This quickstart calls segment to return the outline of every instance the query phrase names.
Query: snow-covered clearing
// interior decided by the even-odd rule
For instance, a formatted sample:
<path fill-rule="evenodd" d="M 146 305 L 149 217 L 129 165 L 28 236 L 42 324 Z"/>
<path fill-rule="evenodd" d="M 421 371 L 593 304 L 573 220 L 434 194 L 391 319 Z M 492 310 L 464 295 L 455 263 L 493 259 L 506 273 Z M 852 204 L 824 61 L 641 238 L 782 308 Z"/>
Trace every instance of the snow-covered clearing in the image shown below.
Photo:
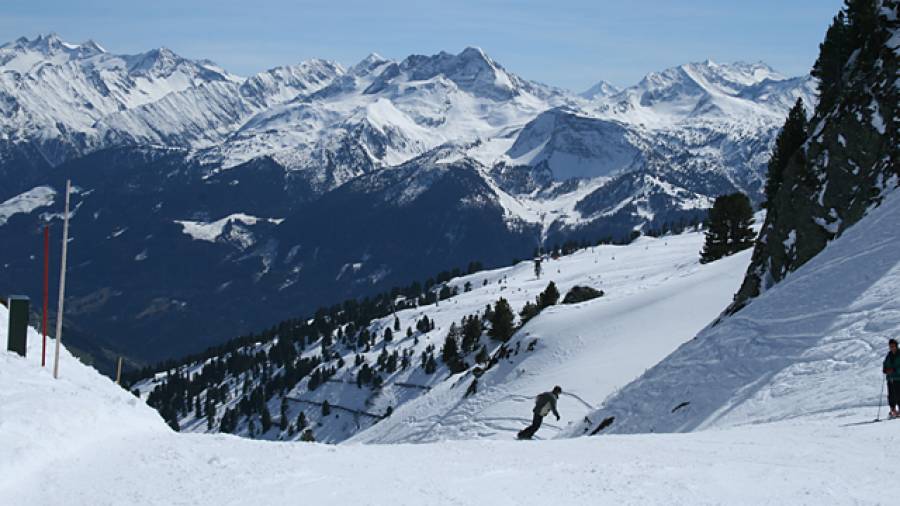
<path fill-rule="evenodd" d="M 23 213 L 27 214 L 39 208 L 48 206 L 53 204 L 56 192 L 50 186 L 38 186 L 21 194 L 11 198 L 0 204 L 0 226 L 5 225 L 10 218 L 17 214 Z"/>

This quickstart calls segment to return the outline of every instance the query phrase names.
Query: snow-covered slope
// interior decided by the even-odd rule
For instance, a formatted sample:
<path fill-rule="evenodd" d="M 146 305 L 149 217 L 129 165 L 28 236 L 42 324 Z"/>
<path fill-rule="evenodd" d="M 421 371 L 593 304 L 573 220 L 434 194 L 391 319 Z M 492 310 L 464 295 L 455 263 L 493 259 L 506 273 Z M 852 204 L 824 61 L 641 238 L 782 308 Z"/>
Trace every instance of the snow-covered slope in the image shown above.
<path fill-rule="evenodd" d="M 30 490 L 30 494 L 41 490 L 41 475 L 47 471 L 49 462 L 79 458 L 108 441 L 130 435 L 160 434 L 168 431 L 158 414 L 141 401 L 71 355 L 65 347 L 60 350 L 59 379 L 53 380 L 52 371 L 55 340 L 47 340 L 47 367 L 41 368 L 41 335 L 29 327 L 26 358 L 7 351 L 8 309 L 0 304 L 0 493 L 4 494 L 3 504 L 26 504 L 8 496 L 9 492 Z"/>
<path fill-rule="evenodd" d="M 62 350 L 61 379 L 53 380 L 48 369 L 40 369 L 38 333 L 31 331 L 27 360 L 5 351 L 7 311 L 0 305 L 0 495 L 7 506 L 67 504 L 72 506 L 178 504 L 206 505 L 281 504 L 303 500 L 322 503 L 415 505 L 483 503 L 502 505 L 556 504 L 575 505 L 598 501 L 620 504 L 871 504 L 885 502 L 884 477 L 892 472 L 891 449 L 900 442 L 892 424 L 841 428 L 822 420 L 754 426 L 681 435 L 649 434 L 548 441 L 451 441 L 422 445 L 327 445 L 252 441 L 225 435 L 178 434 L 170 431 L 148 407 Z"/>
<path fill-rule="evenodd" d="M 386 443 L 434 441 L 452 439 L 508 438 L 529 423 L 534 396 L 559 384 L 565 390 L 559 406 L 563 418 L 559 423 L 548 419 L 541 437 L 553 437 L 560 428 L 581 420 L 608 395 L 617 390 L 670 353 L 718 314 L 738 285 L 749 256 L 745 252 L 712 265 L 702 266 L 696 261 L 696 252 L 702 241 L 700 233 L 657 239 L 644 238 L 626 247 L 600 247 L 578 253 L 565 260 L 548 264 L 546 278 L 554 280 L 563 293 L 577 283 L 605 290 L 605 297 L 578 304 L 552 306 L 528 323 L 506 344 L 514 353 L 478 378 L 478 394 L 465 395 L 474 378 L 470 373 L 436 384 L 429 393 L 396 409 L 391 417 L 354 437 L 351 441 Z M 518 292 L 530 295 L 542 289 L 543 281 L 535 280 L 527 264 L 505 275 L 514 308 L 525 302 Z M 441 313 L 456 313 L 456 321 L 466 306 L 489 302 L 494 295 L 489 291 L 458 300 L 431 313 L 438 323 L 447 318 Z"/>
<path fill-rule="evenodd" d="M 900 285 L 900 192 L 894 190 L 881 205 L 807 263 L 737 313 L 711 326 L 609 400 L 592 419 L 615 415 L 612 432 L 669 432 L 751 424 L 809 416 L 837 417 L 851 413 L 857 420 L 862 407 L 872 419 L 880 402 L 881 366 L 889 338 L 900 338 L 900 305 L 896 295 Z"/>
<path fill-rule="evenodd" d="M 173 405 L 182 432 L 228 432 L 260 439 L 299 439 L 302 432 L 292 428 L 301 411 L 318 441 L 423 442 L 450 439 L 506 438 L 526 424 L 533 396 L 559 383 L 567 391 L 560 407 L 564 417 L 561 423 L 549 423 L 541 437 L 552 436 L 566 424 L 579 422 L 607 396 L 642 373 L 695 334 L 722 311 L 736 289 L 749 258 L 746 252 L 706 266 L 698 262 L 704 234 L 692 232 L 679 235 L 640 239 L 626 246 L 601 245 L 543 262 L 543 275 L 536 279 L 532 261 L 452 279 L 446 285 L 447 293 L 458 293 L 434 304 L 423 304 L 365 323 L 362 328 L 341 327 L 325 338 L 314 335 L 293 363 L 309 372 L 298 377 L 280 364 L 280 348 L 290 341 L 287 329 L 277 337 L 163 372 L 134 386 L 146 397 L 159 388 L 151 402 L 163 411 L 169 411 L 169 394 L 186 389 L 199 400 L 216 398 L 212 423 L 207 409 L 183 409 L 183 404 Z M 448 364 L 441 363 L 440 351 L 452 325 L 462 330 L 465 317 L 484 314 L 485 309 L 504 297 L 516 313 L 552 281 L 563 295 L 576 284 L 605 291 L 605 296 L 588 302 L 551 306 L 526 324 L 506 344 L 491 339 L 479 324 L 480 340 L 462 357 L 468 365 L 461 374 L 452 374 Z M 220 364 L 238 364 L 266 352 L 265 374 L 239 372 L 236 366 L 223 373 Z M 261 407 L 248 409 L 247 400 L 264 394 L 267 410 L 280 421 L 262 431 Z M 184 377 L 216 377 L 212 383 L 184 386 Z M 376 386 L 360 378 L 364 369 L 380 377 Z M 437 359 L 436 370 L 429 374 L 424 359 L 433 353 Z M 347 276 L 362 268 L 362 263 L 346 265 L 339 277 Z M 324 382 L 312 379 L 314 370 L 333 371 Z M 486 355 L 500 358 L 490 364 L 476 352 L 484 345 Z M 326 400 L 334 410 L 329 416 L 319 408 Z M 477 394 L 466 394 L 478 374 Z M 428 318 L 433 328 L 419 329 L 421 319 Z M 222 418 L 237 414 L 234 426 Z M 392 340 L 383 336 L 392 327 Z M 279 428 L 282 409 L 286 422 Z M 288 384 L 278 379 L 292 377 Z"/>

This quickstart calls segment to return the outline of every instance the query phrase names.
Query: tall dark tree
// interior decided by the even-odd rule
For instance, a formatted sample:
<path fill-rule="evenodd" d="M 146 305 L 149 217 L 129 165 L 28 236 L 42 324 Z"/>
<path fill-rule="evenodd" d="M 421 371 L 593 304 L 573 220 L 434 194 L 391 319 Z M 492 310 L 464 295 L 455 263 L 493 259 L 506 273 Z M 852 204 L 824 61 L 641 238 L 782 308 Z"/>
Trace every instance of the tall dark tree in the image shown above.
<path fill-rule="evenodd" d="M 285 431 L 288 427 L 287 404 L 287 398 L 282 396 L 280 407 L 280 414 L 279 427 L 281 431 Z"/>
<path fill-rule="evenodd" d="M 488 333 L 493 339 L 506 342 L 511 337 L 515 329 L 514 324 L 514 315 L 510 306 L 506 299 L 501 297 L 494 306 L 490 321 L 492 326 Z"/>
<path fill-rule="evenodd" d="M 529 321 L 540 313 L 540 307 L 536 304 L 528 300 L 520 311 L 520 321 L 523 326 Z"/>
<path fill-rule="evenodd" d="M 751 228 L 753 221 L 753 210 L 748 197 L 740 192 L 718 197 L 709 213 L 705 243 L 701 256 L 701 263 L 708 263 L 748 248 L 752 247 L 755 236 Z"/>
<path fill-rule="evenodd" d="M 550 281 L 547 287 L 540 295 L 538 299 L 538 304 L 541 309 L 557 304 L 560 298 L 560 294 L 554 282 Z"/>
<path fill-rule="evenodd" d="M 765 189 L 765 202 L 764 207 L 768 207 L 769 203 L 772 202 L 782 183 L 785 169 L 792 156 L 803 156 L 801 148 L 807 137 L 807 121 L 805 109 L 802 98 L 798 98 L 795 104 L 789 113 L 784 125 L 777 137 L 775 144 L 768 166 L 768 174 Z"/>
<path fill-rule="evenodd" d="M 264 406 L 262 410 L 261 417 L 262 431 L 264 433 L 271 429 L 272 424 L 271 415 L 269 411 L 267 406 Z"/>
<path fill-rule="evenodd" d="M 479 341 L 483 330 L 481 320 L 477 314 L 464 318 L 462 333 L 462 339 L 461 346 L 463 355 L 473 352 Z"/>
<path fill-rule="evenodd" d="M 325 417 L 329 416 L 331 412 L 331 408 L 330 404 L 326 399 L 322 404 L 321 408 L 322 416 Z"/>
<path fill-rule="evenodd" d="M 450 369 L 454 373 L 459 372 L 464 369 L 462 362 L 462 358 L 459 349 L 459 339 L 461 335 L 455 323 L 452 323 L 441 350 L 441 359 Z"/>
<path fill-rule="evenodd" d="M 826 109 L 832 107 L 840 92 L 842 87 L 844 67 L 850 54 L 849 31 L 845 14 L 842 10 L 834 17 L 831 25 L 828 29 L 824 40 L 820 45 L 820 54 L 811 71 L 812 76 L 818 79 L 818 94 L 819 104 Z"/>

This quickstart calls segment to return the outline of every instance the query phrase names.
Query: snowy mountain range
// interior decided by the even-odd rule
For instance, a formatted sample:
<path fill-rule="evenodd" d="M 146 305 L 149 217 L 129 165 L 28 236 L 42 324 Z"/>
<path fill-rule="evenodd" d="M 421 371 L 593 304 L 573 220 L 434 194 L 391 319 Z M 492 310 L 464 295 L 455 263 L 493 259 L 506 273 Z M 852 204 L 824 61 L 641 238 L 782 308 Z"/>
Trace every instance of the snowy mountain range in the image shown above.
<path fill-rule="evenodd" d="M 627 240 L 637 230 L 649 231 L 701 220 L 715 195 L 740 189 L 759 202 L 765 164 L 777 128 L 797 96 L 813 104 L 811 77 L 786 78 L 763 64 L 691 63 L 653 74 L 622 91 L 602 83 L 581 95 L 522 79 L 474 47 L 455 54 L 413 55 L 397 62 L 373 54 L 349 68 L 323 59 L 275 68 L 244 79 L 209 62 L 187 60 L 163 48 L 136 55 L 113 55 L 92 41 L 74 45 L 49 34 L 0 46 L 0 206 L 7 217 L 0 238 L 29 254 L 5 258 L 0 285 L 37 294 L 31 245 L 40 222 L 59 218 L 63 180 L 70 176 L 76 184 L 73 255 L 81 260 L 72 267 L 73 329 L 90 328 L 90 337 L 72 343 L 97 358 L 126 349 L 137 360 L 154 360 L 192 350 L 324 303 L 393 286 L 477 259 L 491 267 L 531 255 L 536 247 L 608 238 Z M 214 308 L 234 307 L 232 321 L 208 318 Z M 141 344 L 114 342 L 124 324 Z M 167 337 L 177 331 L 196 336 L 192 342 Z M 165 252 L 179 251 L 177 267 Z M 236 311 L 250 303 L 257 311 Z"/>

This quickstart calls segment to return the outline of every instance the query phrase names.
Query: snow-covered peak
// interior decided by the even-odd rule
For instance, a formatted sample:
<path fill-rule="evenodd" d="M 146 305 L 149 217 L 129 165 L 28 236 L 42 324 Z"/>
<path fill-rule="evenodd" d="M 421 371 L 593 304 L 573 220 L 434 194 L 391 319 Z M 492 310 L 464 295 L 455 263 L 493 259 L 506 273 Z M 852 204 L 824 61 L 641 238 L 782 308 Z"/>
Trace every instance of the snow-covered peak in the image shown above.
<path fill-rule="evenodd" d="M 317 91 L 330 84 L 336 78 L 345 74 L 344 68 L 336 62 L 320 59 L 310 59 L 295 65 L 276 67 L 250 77 L 241 85 L 241 94 L 248 99 L 257 99 L 264 103 L 280 103 L 294 98 L 300 94 L 308 94 Z"/>
<path fill-rule="evenodd" d="M 443 51 L 433 56 L 411 55 L 400 64 L 400 70 L 406 74 L 410 80 L 428 80 L 440 75 L 455 83 L 459 88 L 477 96 L 499 100 L 509 99 L 518 93 L 517 85 L 520 79 L 507 73 L 501 66 L 493 61 L 482 49 L 475 47 L 467 47 L 458 54 L 454 55 Z"/>
<path fill-rule="evenodd" d="M 392 62 L 375 52 L 372 52 L 359 62 L 351 67 L 348 71 L 350 74 L 363 77 L 371 74 L 384 65 Z"/>
<path fill-rule="evenodd" d="M 640 82 L 617 93 L 599 100 L 598 113 L 603 116 L 613 116 L 619 119 L 653 128 L 663 128 L 681 124 L 686 121 L 753 122 L 765 117 L 766 122 L 782 119 L 795 99 L 800 96 L 811 103 L 815 99 L 806 93 L 803 82 L 786 78 L 764 63 L 718 63 L 711 60 L 689 63 L 647 74 Z M 771 104 L 760 104 L 764 94 Z M 755 92 L 761 87 L 768 87 L 765 93 Z"/>
<path fill-rule="evenodd" d="M 620 91 L 617 87 L 606 81 L 601 80 L 590 88 L 580 93 L 579 96 L 590 100 L 593 99 L 601 98 L 613 95 Z"/>
<path fill-rule="evenodd" d="M 45 35 L 39 35 L 32 39 L 24 37 L 0 46 L 0 70 L 10 70 L 25 74 L 33 69 L 38 68 L 45 63 L 60 65 L 73 60 L 88 58 L 105 53 L 104 49 L 92 40 L 79 44 L 64 42 L 55 32 Z"/>

